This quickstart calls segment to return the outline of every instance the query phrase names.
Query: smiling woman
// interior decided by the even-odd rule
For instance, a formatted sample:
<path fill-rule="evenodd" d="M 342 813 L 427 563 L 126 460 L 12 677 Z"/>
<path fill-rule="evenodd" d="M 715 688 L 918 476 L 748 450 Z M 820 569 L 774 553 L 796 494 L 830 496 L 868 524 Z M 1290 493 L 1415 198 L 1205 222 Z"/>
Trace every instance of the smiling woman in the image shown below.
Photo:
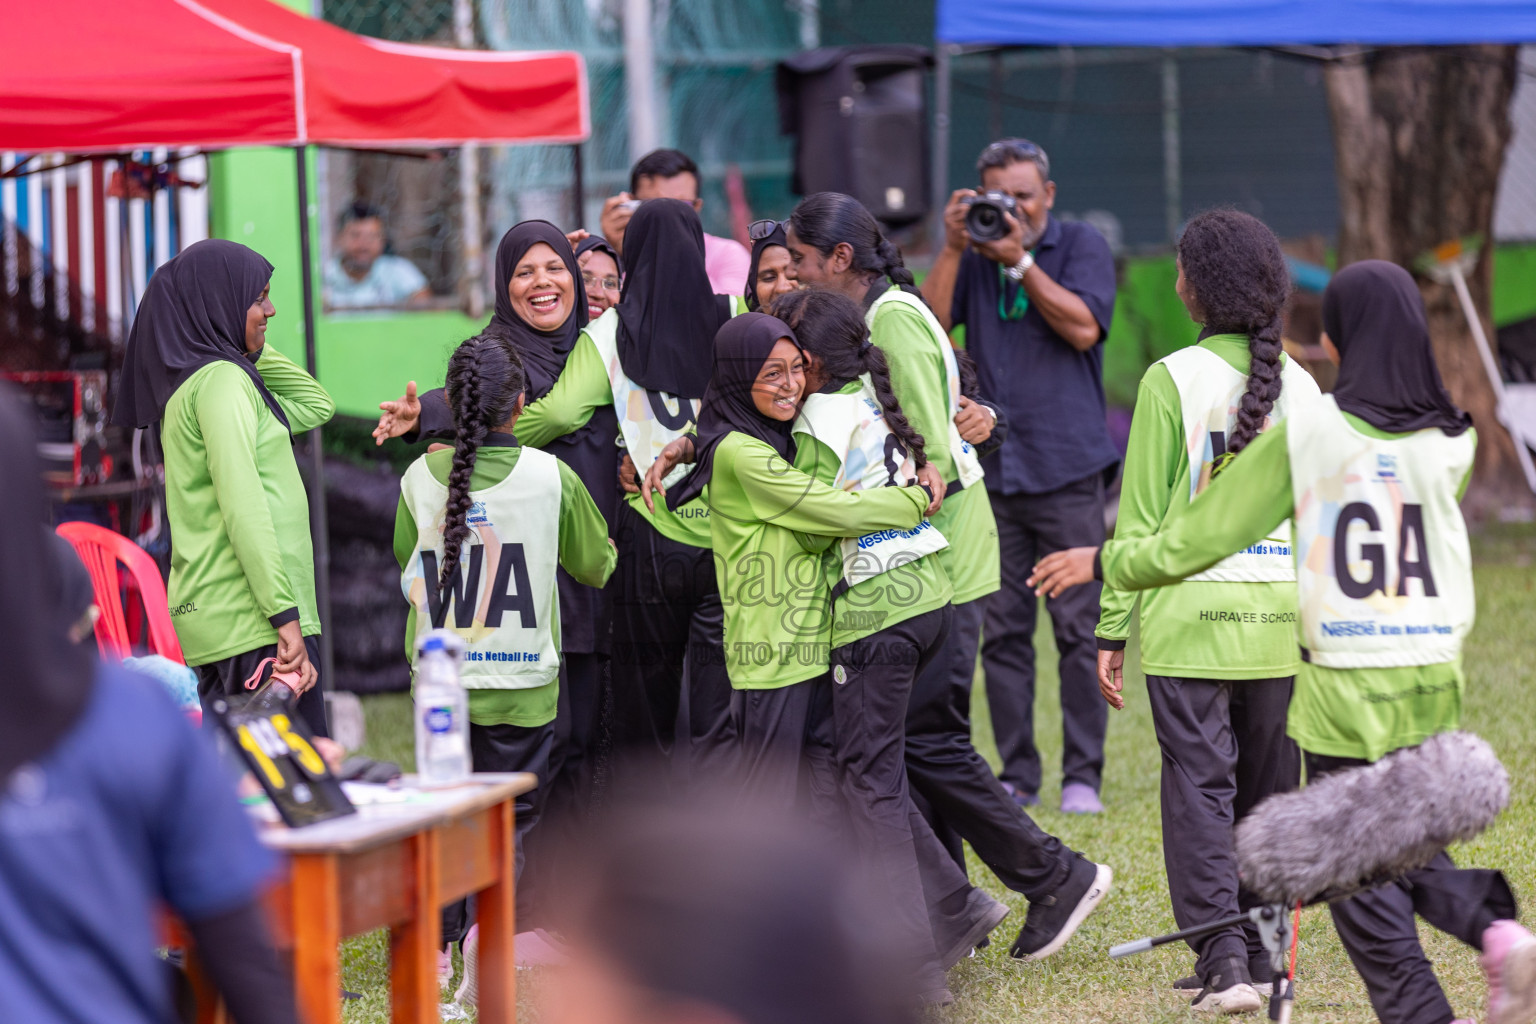
<path fill-rule="evenodd" d="M 264 345 L 268 321 L 277 313 L 270 299 L 270 282 L 263 287 L 259 297 L 251 304 L 246 314 L 244 342 L 246 352 L 252 356 L 260 353 Z"/>
<path fill-rule="evenodd" d="M 316 670 L 320 624 L 316 605 L 307 495 L 292 450 L 292 435 L 325 423 L 335 410 L 329 396 L 314 379 L 265 342 L 266 322 L 277 313 L 268 296 L 273 266 L 247 246 L 214 239 L 192 245 L 156 272 L 146 291 L 128 343 L 115 421 L 123 426 L 146 427 L 159 421 L 165 457 L 167 514 L 173 534 L 169 605 L 179 611 L 173 621 L 188 664 L 197 670 L 202 699 L 238 691 L 261 660 L 275 656 L 279 670 L 302 673 L 298 709 L 318 736 L 327 734 Z"/>

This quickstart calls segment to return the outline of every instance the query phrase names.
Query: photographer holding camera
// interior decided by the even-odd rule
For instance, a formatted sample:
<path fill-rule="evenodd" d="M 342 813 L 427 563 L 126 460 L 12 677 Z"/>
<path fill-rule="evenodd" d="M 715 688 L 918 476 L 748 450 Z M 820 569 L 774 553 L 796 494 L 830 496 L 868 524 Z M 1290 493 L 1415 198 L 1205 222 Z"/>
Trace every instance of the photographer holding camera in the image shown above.
<path fill-rule="evenodd" d="M 982 194 L 967 189 L 954 192 L 945 210 L 946 241 L 921 291 L 946 329 L 964 325 L 967 350 L 977 362 L 982 391 L 1003 408 L 1011 426 L 1011 441 L 983 461 L 1001 549 L 1002 589 L 989 598 L 981 656 L 1002 768 L 1001 777 L 1022 807 L 1038 803 L 1042 772 L 1033 732 L 1035 595 L 1025 584 L 1026 569 L 1046 553 L 1103 540 L 1105 489 L 1120 461 L 1107 431 L 1101 348 L 1113 313 L 1116 274 L 1109 246 L 1091 225 L 1052 218 L 1055 192 L 1045 151 L 1024 139 L 1006 139 L 988 145 L 977 162 Z M 1064 737 L 1062 811 L 1098 813 L 1107 707 L 1097 692 L 1095 628 L 1099 614 L 1099 584 L 1092 584 L 1047 601 L 1059 655 Z"/>

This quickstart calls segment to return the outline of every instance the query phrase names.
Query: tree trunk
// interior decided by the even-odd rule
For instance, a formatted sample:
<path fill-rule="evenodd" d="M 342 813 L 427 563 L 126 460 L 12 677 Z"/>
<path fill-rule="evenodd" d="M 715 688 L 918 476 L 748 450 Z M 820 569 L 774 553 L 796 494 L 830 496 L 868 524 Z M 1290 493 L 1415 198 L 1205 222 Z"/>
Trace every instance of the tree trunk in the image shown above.
<path fill-rule="evenodd" d="M 1489 316 L 1493 205 L 1511 131 L 1509 107 L 1518 71 L 1518 52 L 1515 46 L 1459 46 L 1451 47 L 1391 47 L 1345 53 L 1324 69 L 1333 128 L 1340 206 L 1339 266 L 1373 257 L 1410 267 L 1416 258 L 1444 242 L 1479 234 L 1486 242 L 1467 283 L 1491 343 L 1495 336 Z M 1466 503 L 1470 515 L 1481 518 L 1532 502 L 1510 437 L 1496 418 L 1494 395 L 1452 287 L 1420 278 L 1439 370 L 1454 400 L 1473 415 L 1479 438 L 1473 481 Z"/>

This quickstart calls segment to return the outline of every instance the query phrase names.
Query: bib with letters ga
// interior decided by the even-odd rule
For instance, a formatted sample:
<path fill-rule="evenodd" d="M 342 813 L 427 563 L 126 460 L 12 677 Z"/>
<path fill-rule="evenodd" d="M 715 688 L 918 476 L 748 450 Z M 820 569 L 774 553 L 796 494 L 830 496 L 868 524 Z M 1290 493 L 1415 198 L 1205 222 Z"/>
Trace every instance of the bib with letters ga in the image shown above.
<path fill-rule="evenodd" d="M 922 299 L 897 287 L 892 287 L 876 299 L 867 312 L 866 321 L 872 331 L 878 310 L 888 302 L 904 304 L 918 311 L 928 325 L 932 337 L 943 359 L 947 378 L 949 419 L 948 426 L 950 452 L 954 460 L 959 481 L 965 487 L 972 487 L 983 479 L 984 473 L 974 448 L 960 437 L 954 418 L 959 413 L 960 377 L 954 350 L 943 327 Z"/>
<path fill-rule="evenodd" d="M 916 469 L 909 452 L 889 427 L 868 374 L 860 375 L 861 390 L 856 394 L 812 394 L 806 398 L 792 430 L 823 443 L 842 459 L 833 486 L 850 492 L 886 486 L 902 486 L 915 476 Z M 947 541 L 926 517 L 911 530 L 881 530 L 858 537 L 843 538 L 840 543 L 844 580 L 849 587 L 949 546 Z"/>
<path fill-rule="evenodd" d="M 1329 395 L 1291 417 L 1286 428 L 1293 487 L 1297 577 L 1304 656 L 1314 664 L 1337 669 L 1431 665 L 1455 660 L 1474 619 L 1475 603 L 1468 536 L 1456 494 L 1473 460 L 1474 442 L 1469 432 L 1453 438 L 1433 427 L 1391 440 L 1367 437 L 1350 424 Z"/>
<path fill-rule="evenodd" d="M 452 628 L 467 644 L 460 668 L 465 688 L 520 689 L 546 685 L 557 677 L 560 653 L 554 637 L 558 611 L 556 570 L 558 560 L 561 483 L 557 457 L 524 446 L 512 471 L 503 480 L 483 490 L 472 491 L 467 523 L 471 532 L 464 542 L 457 570 L 440 593 L 437 585 L 444 554 L 443 532 L 449 489 L 434 478 L 423 457 L 412 464 L 401 479 L 401 494 L 418 527 L 417 552 L 402 574 L 402 592 L 414 607 L 417 638 L 435 628 Z"/>
<path fill-rule="evenodd" d="M 1190 502 L 1209 486 L 1215 464 L 1226 452 L 1226 439 L 1232 432 L 1248 378 L 1211 350 L 1195 345 L 1177 351 L 1158 361 L 1167 369 L 1179 394 L 1184 428 L 1184 442 L 1190 469 Z M 1237 582 L 1287 582 L 1295 578 L 1290 521 L 1286 521 L 1259 542 L 1222 560 L 1210 569 L 1187 578 L 1192 581 Z M 1281 392 L 1263 426 L 1263 430 L 1286 418 L 1291 411 L 1316 399 L 1321 394 L 1312 376 L 1294 360 L 1286 357 L 1281 368 Z"/>

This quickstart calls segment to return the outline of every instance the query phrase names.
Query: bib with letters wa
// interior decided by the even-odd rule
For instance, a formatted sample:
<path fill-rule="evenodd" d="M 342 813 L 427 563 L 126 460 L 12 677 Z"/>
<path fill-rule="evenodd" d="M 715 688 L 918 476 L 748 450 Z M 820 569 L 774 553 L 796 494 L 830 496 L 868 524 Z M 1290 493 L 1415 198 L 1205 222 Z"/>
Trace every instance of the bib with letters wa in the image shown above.
<path fill-rule="evenodd" d="M 806 398 L 792 430 L 823 443 L 842 459 L 833 486 L 848 491 L 903 485 L 917 472 L 910 454 L 888 425 L 868 374 L 862 374 L 858 394 L 812 394 Z M 844 581 L 852 586 L 949 546 L 947 541 L 926 517 L 912 530 L 880 530 L 858 537 L 843 538 L 840 543 Z"/>
<path fill-rule="evenodd" d="M 897 287 L 892 287 L 876 299 L 867 312 L 866 321 L 872 331 L 878 310 L 888 302 L 905 304 L 918 311 L 927 324 L 944 361 L 947 379 L 949 420 L 948 425 L 950 451 L 954 460 L 959 481 L 965 487 L 972 487 L 983 479 L 984 473 L 974 448 L 960 437 L 954 418 L 959 413 L 960 377 L 954 350 L 942 326 L 921 298 Z"/>
<path fill-rule="evenodd" d="M 1365 436 L 1348 422 L 1329 395 L 1293 415 L 1286 427 L 1292 479 L 1301 632 L 1305 655 L 1312 663 L 1338 669 L 1432 665 L 1456 660 L 1475 615 L 1475 604 L 1469 542 L 1456 494 L 1473 460 L 1474 442 L 1470 433 L 1451 438 L 1433 427 L 1391 440 Z"/>
<path fill-rule="evenodd" d="M 418 526 L 417 553 L 402 574 L 401 589 L 414 607 L 417 638 L 436 627 L 449 627 L 467 642 L 460 672 L 466 689 L 522 689 L 547 685 L 558 676 L 559 652 L 555 637 L 558 608 L 556 579 L 562 494 L 558 458 L 537 449 L 522 447 L 512 473 L 491 487 L 471 492 L 472 505 L 466 519 L 470 532 L 463 545 L 457 571 L 440 594 L 437 585 L 444 553 L 443 533 L 449 489 L 434 478 L 423 456 L 411 465 L 401 480 L 402 497 Z"/>
<path fill-rule="evenodd" d="M 1190 469 L 1190 502 L 1209 486 L 1214 465 L 1225 452 L 1247 385 L 1247 377 L 1209 349 L 1194 345 L 1177 351 L 1159 361 L 1168 371 L 1179 394 L 1184 430 L 1184 443 Z M 1295 580 L 1290 521 L 1286 521 L 1265 538 L 1245 550 L 1229 556 L 1207 570 L 1187 578 L 1192 581 L 1257 583 Z M 1295 359 L 1285 358 L 1281 370 L 1281 393 L 1261 429 L 1265 431 L 1295 410 L 1318 397 L 1320 392 L 1313 378 Z"/>

